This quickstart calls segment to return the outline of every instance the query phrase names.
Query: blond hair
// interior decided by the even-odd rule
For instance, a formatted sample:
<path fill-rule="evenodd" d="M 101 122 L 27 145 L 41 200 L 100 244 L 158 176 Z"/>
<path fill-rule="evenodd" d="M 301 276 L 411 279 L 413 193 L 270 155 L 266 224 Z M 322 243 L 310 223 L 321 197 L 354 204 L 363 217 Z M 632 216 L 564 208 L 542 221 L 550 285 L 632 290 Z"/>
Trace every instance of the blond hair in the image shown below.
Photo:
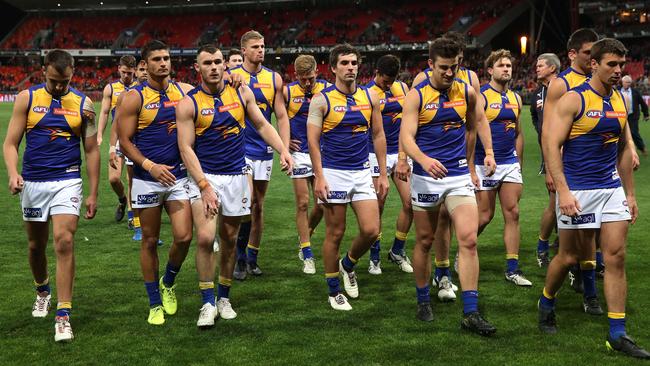
<path fill-rule="evenodd" d="M 303 75 L 311 72 L 316 70 L 316 61 L 314 57 L 310 55 L 300 55 L 295 59 L 294 64 L 295 72 L 298 74 Z"/>
<path fill-rule="evenodd" d="M 264 38 L 261 33 L 258 32 L 254 30 L 249 30 L 242 35 L 240 42 L 240 44 L 242 48 L 251 40 L 259 40 L 264 39 Z"/>

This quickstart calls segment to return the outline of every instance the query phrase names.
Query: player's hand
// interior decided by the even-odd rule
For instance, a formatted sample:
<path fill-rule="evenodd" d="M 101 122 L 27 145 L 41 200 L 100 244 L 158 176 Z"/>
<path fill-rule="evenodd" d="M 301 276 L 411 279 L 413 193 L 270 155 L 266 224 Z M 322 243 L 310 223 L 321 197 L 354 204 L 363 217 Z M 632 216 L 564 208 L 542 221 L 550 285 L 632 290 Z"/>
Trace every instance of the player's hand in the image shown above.
<path fill-rule="evenodd" d="M 403 181 L 408 182 L 411 172 L 410 166 L 408 163 L 407 159 L 398 159 L 397 162 L 394 173 L 397 178 Z"/>
<path fill-rule="evenodd" d="M 99 133 L 97 135 L 97 145 L 100 146 L 101 146 L 103 140 L 103 136 Z"/>
<path fill-rule="evenodd" d="M 160 183 L 167 187 L 171 187 L 175 184 L 176 180 L 175 176 L 171 172 L 172 166 L 165 165 L 161 164 L 154 164 L 150 171 L 149 170 L 150 175 Z"/>
<path fill-rule="evenodd" d="M 496 167 L 496 163 L 493 155 L 486 155 L 484 159 L 484 174 L 489 177 L 493 175 L 495 173 Z"/>
<path fill-rule="evenodd" d="M 320 176 L 322 177 L 315 176 L 314 179 L 314 186 L 313 188 L 315 196 L 323 202 L 327 203 L 327 199 L 329 195 L 329 188 L 327 183 L 324 177 Z"/>
<path fill-rule="evenodd" d="M 475 189 L 479 189 L 480 187 L 480 181 L 475 171 L 471 171 L 470 174 L 471 181 L 475 188 Z"/>
<path fill-rule="evenodd" d="M 295 152 L 300 151 L 301 140 L 292 139 L 291 141 L 290 139 L 289 149 L 291 152 Z"/>
<path fill-rule="evenodd" d="M 634 171 L 638 170 L 638 169 L 640 166 L 640 161 L 639 156 L 636 150 L 636 148 L 632 148 L 632 166 Z"/>
<path fill-rule="evenodd" d="M 219 203 L 218 198 L 211 185 L 209 183 L 208 186 L 201 191 L 201 196 L 203 207 L 204 214 L 206 218 L 211 218 L 218 214 L 219 207 Z"/>
<path fill-rule="evenodd" d="M 13 176 L 9 177 L 9 188 L 10 192 L 14 195 L 22 191 L 24 185 L 24 181 L 21 175 L 15 175 L 17 176 Z"/>
<path fill-rule="evenodd" d="M 118 169 L 118 157 L 116 153 L 117 152 L 110 152 L 109 155 L 109 162 L 110 166 L 114 169 Z"/>
<path fill-rule="evenodd" d="M 284 150 L 286 151 L 281 152 L 280 156 L 280 160 L 281 170 L 286 172 L 288 174 L 286 175 L 291 175 L 293 171 L 293 169 L 294 163 L 292 158 L 288 151 Z"/>
<path fill-rule="evenodd" d="M 560 211 L 562 215 L 573 217 L 577 216 L 581 210 L 581 207 L 579 202 L 575 197 L 570 191 L 566 191 L 566 193 L 562 193 L 558 192 L 558 199 Z"/>
<path fill-rule="evenodd" d="M 384 200 L 386 197 L 388 193 L 389 187 L 389 183 L 388 179 L 386 175 L 380 175 L 377 179 L 377 185 L 375 189 L 377 195 L 380 200 Z"/>
<path fill-rule="evenodd" d="M 549 171 L 547 169 L 545 176 L 545 183 L 548 191 L 551 192 L 555 193 L 556 191 L 552 177 Z"/>
<path fill-rule="evenodd" d="M 224 81 L 228 81 L 231 85 L 233 88 L 238 89 L 243 83 L 243 79 L 242 75 L 234 73 L 232 74 L 224 73 L 223 77 Z"/>
<path fill-rule="evenodd" d="M 448 172 L 444 165 L 437 160 L 432 158 L 427 157 L 421 165 L 429 175 L 435 179 L 440 179 L 446 176 L 447 172 Z"/>
<path fill-rule="evenodd" d="M 86 208 L 85 219 L 92 219 L 95 217 L 97 210 L 97 197 L 92 195 L 91 195 L 86 198 L 85 204 Z"/>
<path fill-rule="evenodd" d="M 632 196 L 628 195 L 626 198 L 628 207 L 631 215 L 631 224 L 635 223 L 638 217 L 639 212 L 637 203 L 635 197 L 636 196 Z"/>

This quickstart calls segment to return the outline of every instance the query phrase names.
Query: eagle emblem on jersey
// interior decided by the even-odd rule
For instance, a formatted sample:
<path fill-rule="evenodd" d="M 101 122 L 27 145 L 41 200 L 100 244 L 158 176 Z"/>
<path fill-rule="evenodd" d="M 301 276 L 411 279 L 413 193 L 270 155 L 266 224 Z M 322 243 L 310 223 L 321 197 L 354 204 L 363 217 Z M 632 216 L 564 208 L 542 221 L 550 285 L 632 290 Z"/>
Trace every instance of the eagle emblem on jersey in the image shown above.
<path fill-rule="evenodd" d="M 72 134 L 59 128 L 47 128 L 50 134 L 50 142 L 55 140 L 58 138 L 64 138 L 69 141 L 72 136 Z"/>
<path fill-rule="evenodd" d="M 237 126 L 230 127 L 222 126 L 218 126 L 213 129 L 217 131 L 222 135 L 223 139 L 227 139 L 230 136 L 235 136 L 239 134 L 241 129 Z"/>
<path fill-rule="evenodd" d="M 462 126 L 462 122 L 445 122 L 443 125 L 443 131 L 446 132 L 447 132 L 454 129 L 460 129 Z"/>
<path fill-rule="evenodd" d="M 353 134 L 358 133 L 363 133 L 368 131 L 368 126 L 363 125 L 359 125 L 357 126 L 353 126 L 352 129 Z"/>
<path fill-rule="evenodd" d="M 617 143 L 620 137 L 616 134 L 611 132 L 607 132 L 605 133 L 601 133 L 600 135 L 603 139 L 603 143 L 604 147 L 606 147 L 610 144 L 615 143 Z"/>
<path fill-rule="evenodd" d="M 162 125 L 166 125 L 166 127 L 168 135 L 171 135 L 174 131 L 176 128 L 176 122 L 174 121 L 162 121 L 158 123 Z"/>
<path fill-rule="evenodd" d="M 504 128 L 505 131 L 514 130 L 516 129 L 516 122 L 511 120 L 505 120 L 507 121 L 502 121 Z"/>

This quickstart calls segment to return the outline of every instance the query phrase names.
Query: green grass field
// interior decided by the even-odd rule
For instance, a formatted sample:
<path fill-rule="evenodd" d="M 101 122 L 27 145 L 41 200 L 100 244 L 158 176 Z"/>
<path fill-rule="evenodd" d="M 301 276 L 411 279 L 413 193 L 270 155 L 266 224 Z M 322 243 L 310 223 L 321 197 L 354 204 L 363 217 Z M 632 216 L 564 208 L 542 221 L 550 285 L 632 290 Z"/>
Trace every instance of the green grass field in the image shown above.
<path fill-rule="evenodd" d="M 298 257 L 291 181 L 276 168 L 266 203 L 265 230 L 259 262 L 265 272 L 262 277 L 234 283 L 230 296 L 239 317 L 230 321 L 219 320 L 213 330 L 199 331 L 195 324 L 201 303 L 192 249 L 178 277 L 179 312 L 174 316 L 168 316 L 164 326 L 155 327 L 147 325 L 148 303 L 139 267 L 139 243 L 133 242 L 125 222 L 118 224 L 113 219 L 116 199 L 109 186 L 106 171 L 107 147 L 103 147 L 102 174 L 98 216 L 92 221 L 81 219 L 76 237 L 76 279 L 72 318 L 75 340 L 70 344 L 55 344 L 53 337 L 53 312 L 45 319 L 33 319 L 30 312 L 34 294 L 28 262 L 26 238 L 21 221 L 19 200 L 5 189 L 0 204 L 0 230 L 3 234 L 0 264 L 0 365 L 32 365 L 40 363 L 71 365 L 117 364 L 176 365 L 205 364 L 354 364 L 479 364 L 484 365 L 557 364 L 600 365 L 635 363 L 628 358 L 612 356 L 605 351 L 604 342 L 608 327 L 605 316 L 595 317 L 582 313 L 581 296 L 565 287 L 558 301 L 559 335 L 543 336 L 538 332 L 536 303 L 543 286 L 544 272 L 536 266 L 535 254 L 540 214 L 548 199 L 542 178 L 537 175 L 540 156 L 527 108 L 522 119 L 526 140 L 524 175 L 525 188 L 521 204 L 521 266 L 534 285 L 529 289 L 517 288 L 503 279 L 505 262 L 502 241 L 502 220 L 499 214 L 479 239 L 481 265 L 480 290 L 482 311 L 498 328 L 497 336 L 487 339 L 461 332 L 459 326 L 462 310 L 460 301 L 450 304 L 434 303 L 435 321 L 423 324 L 415 319 L 416 302 L 413 276 L 400 271 L 384 258 L 391 243 L 399 200 L 393 187 L 384 216 L 383 275 L 377 277 L 367 274 L 367 256 L 361 260 L 358 270 L 361 297 L 352 301 L 353 312 L 336 312 L 329 308 L 320 251 L 324 230 L 320 226 L 312 241 L 317 257 L 317 275 L 303 275 Z M 627 270 L 629 281 L 628 332 L 650 349 L 650 268 L 650 249 L 647 244 L 650 221 L 650 160 L 642 157 L 642 168 L 636 173 L 637 195 L 641 215 L 629 233 Z M 165 215 L 161 236 L 166 244 L 159 249 L 162 271 L 171 239 L 168 221 Z M 0 104 L 0 137 L 4 139 L 12 105 Z M 357 227 L 351 219 L 342 249 L 347 249 Z M 50 274 L 54 277 L 54 257 L 51 244 L 48 248 Z M 0 183 L 7 185 L 5 165 L 0 170 Z M 650 139 L 649 123 L 642 123 L 642 132 Z M 413 248 L 414 235 L 412 230 L 407 245 L 409 253 Z M 598 285 L 602 298 L 602 280 Z"/>

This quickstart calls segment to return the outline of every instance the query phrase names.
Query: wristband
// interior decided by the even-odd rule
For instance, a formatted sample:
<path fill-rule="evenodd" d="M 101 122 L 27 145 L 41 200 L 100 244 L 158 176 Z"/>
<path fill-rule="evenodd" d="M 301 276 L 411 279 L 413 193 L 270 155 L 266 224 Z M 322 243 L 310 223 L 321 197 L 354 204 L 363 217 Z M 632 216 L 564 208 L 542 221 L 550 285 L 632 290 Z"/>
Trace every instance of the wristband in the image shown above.
<path fill-rule="evenodd" d="M 152 160 L 146 159 L 145 158 L 145 162 L 144 160 L 141 166 L 142 166 L 143 170 L 144 169 L 148 172 L 150 172 L 153 167 L 156 164 L 151 161 Z"/>
<path fill-rule="evenodd" d="M 109 148 L 109 153 L 116 153 L 116 146 L 112 145 Z"/>
<path fill-rule="evenodd" d="M 200 191 L 202 191 L 208 187 L 209 185 L 209 183 L 205 177 L 197 182 L 198 188 L 199 186 Z"/>
<path fill-rule="evenodd" d="M 405 152 L 398 152 L 398 160 L 407 160 L 407 156 Z"/>

